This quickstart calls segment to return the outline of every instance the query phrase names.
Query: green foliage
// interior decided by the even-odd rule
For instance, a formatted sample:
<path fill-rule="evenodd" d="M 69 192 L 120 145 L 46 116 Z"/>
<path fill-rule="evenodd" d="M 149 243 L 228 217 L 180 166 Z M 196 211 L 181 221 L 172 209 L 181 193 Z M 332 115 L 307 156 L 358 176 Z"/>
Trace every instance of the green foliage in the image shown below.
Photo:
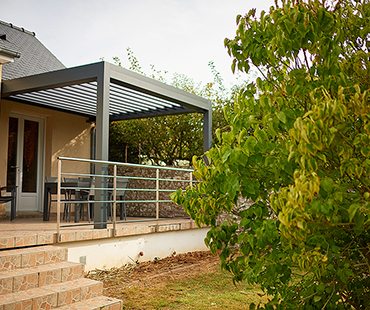
<path fill-rule="evenodd" d="M 368 2 L 343 0 L 328 4 L 317 1 L 287 1 L 270 9 L 269 15 L 263 12 L 258 20 L 255 16 L 255 10 L 251 10 L 245 17 L 237 16 L 238 28 L 234 40 L 224 40 L 230 55 L 234 58 L 232 69 L 248 72 L 253 65 L 258 67 L 264 79 L 259 78 L 240 93 L 233 108 L 225 107 L 225 116 L 229 124 L 229 131 L 216 132 L 220 142 L 206 154 L 211 165 L 207 165 L 200 159 L 194 158 L 195 176 L 203 182 L 172 194 L 173 201 L 183 206 L 198 225 L 205 223 L 211 226 L 205 241 L 212 251 L 221 250 L 221 266 L 233 273 L 235 281 L 247 281 L 252 284 L 259 284 L 270 300 L 266 305 L 249 307 L 264 309 L 370 309 L 370 205 L 370 123 L 369 90 L 370 6 Z M 239 207 L 239 198 L 250 199 L 254 202 L 250 207 Z M 228 220 L 218 226 L 218 216 L 226 211 L 230 214 Z"/>
<path fill-rule="evenodd" d="M 117 161 L 125 161 L 127 152 L 127 162 L 138 163 L 140 154 L 152 163 L 159 164 L 176 165 L 179 160 L 184 160 L 190 163 L 194 155 L 201 155 L 203 152 L 203 114 L 185 114 L 183 115 L 174 115 L 114 122 L 110 124 L 110 160 Z M 226 124 L 223 114 L 223 106 L 231 103 L 234 95 L 239 87 L 235 87 L 231 90 L 227 90 L 219 73 L 216 69 L 214 63 L 210 61 L 209 66 L 214 76 L 214 82 L 203 85 L 194 83 L 194 80 L 182 74 L 174 74 L 170 84 L 173 86 L 183 90 L 203 97 L 212 101 L 213 105 L 213 128 L 224 128 Z M 143 71 L 138 60 L 135 56 L 132 50 L 128 47 L 127 54 L 130 65 L 129 69 L 141 74 L 146 75 Z M 149 77 L 165 83 L 167 82 L 165 77 L 167 73 L 157 70 L 151 65 L 152 72 Z M 115 64 L 121 66 L 121 60 L 117 57 L 113 57 Z"/>
<path fill-rule="evenodd" d="M 147 159 L 157 164 L 164 163 L 171 165 L 175 165 L 178 160 L 187 160 L 190 162 L 192 157 L 196 154 L 201 154 L 203 149 L 202 138 L 202 120 L 200 116 L 196 114 L 188 114 L 177 116 L 167 116 L 130 120 L 110 123 L 110 156 L 111 160 L 125 161 L 125 153 L 126 145 L 128 145 L 128 162 L 137 163 L 139 159 L 139 145 L 141 148 L 141 154 L 146 156 Z"/>

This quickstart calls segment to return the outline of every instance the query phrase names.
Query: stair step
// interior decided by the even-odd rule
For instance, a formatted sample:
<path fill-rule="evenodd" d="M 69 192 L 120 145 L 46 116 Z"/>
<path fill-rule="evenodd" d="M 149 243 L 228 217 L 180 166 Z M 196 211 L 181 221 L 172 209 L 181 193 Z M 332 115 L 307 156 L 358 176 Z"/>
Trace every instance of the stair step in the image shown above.
<path fill-rule="evenodd" d="M 121 310 L 122 308 L 122 301 L 114 298 L 104 296 L 100 296 L 98 297 L 92 298 L 83 302 L 80 302 L 65 306 L 57 308 L 59 310 L 98 310 L 102 309 L 107 310 Z"/>
<path fill-rule="evenodd" d="M 0 272 L 0 295 L 11 293 L 32 288 L 40 287 L 51 284 L 69 281 L 83 277 L 84 265 L 77 263 L 64 261 L 56 263 L 43 265 L 34 267 L 3 271 Z"/>
<path fill-rule="evenodd" d="M 0 251 L 0 271 L 12 270 L 22 268 L 32 267 L 47 264 L 63 261 L 67 261 L 67 249 L 62 247 L 54 246 L 39 246 L 41 247 L 36 247 L 17 249 L 6 250 Z"/>
<path fill-rule="evenodd" d="M 102 283 L 100 282 L 84 278 L 50 285 L 39 288 L 35 288 L 8 294 L 0 296 L 0 309 L 47 309 L 66 306 L 74 303 L 81 302 L 92 298 L 99 297 L 102 293 Z"/>

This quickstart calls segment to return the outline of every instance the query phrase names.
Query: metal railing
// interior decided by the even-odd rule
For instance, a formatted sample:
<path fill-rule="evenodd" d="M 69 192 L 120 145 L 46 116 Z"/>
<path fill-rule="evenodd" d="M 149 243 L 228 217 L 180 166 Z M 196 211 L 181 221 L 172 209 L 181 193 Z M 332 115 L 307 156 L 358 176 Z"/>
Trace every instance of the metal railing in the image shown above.
<path fill-rule="evenodd" d="M 155 203 L 155 212 L 156 228 L 158 232 L 159 221 L 164 218 L 159 218 L 160 204 L 172 202 L 171 200 L 164 199 L 160 199 L 160 193 L 173 192 L 177 189 L 162 188 L 165 182 L 182 182 L 191 186 L 198 181 L 193 179 L 193 169 L 189 169 L 170 167 L 144 165 L 116 162 L 64 157 L 58 157 L 57 186 L 57 240 L 60 241 L 60 228 L 69 227 L 91 225 L 101 225 L 113 224 L 113 236 L 115 236 L 117 223 L 121 223 L 153 221 L 153 218 L 136 220 L 117 220 L 116 207 L 118 203 Z M 93 199 L 91 203 L 105 204 L 105 212 L 108 212 L 108 204 L 113 204 L 111 221 L 108 221 L 108 215 L 106 221 L 99 222 L 67 224 L 61 225 L 61 204 L 81 204 L 87 202 L 84 200 L 61 200 L 62 192 L 69 190 L 94 190 L 96 194 L 99 191 L 105 195 L 94 195 L 103 198 L 99 200 Z M 101 172 L 101 174 L 89 173 L 63 172 L 63 162 L 86 163 L 105 166 L 105 173 Z M 76 177 L 106 180 L 98 183 L 104 184 L 100 187 L 93 187 L 89 188 L 81 187 L 62 187 L 62 181 L 65 177 Z M 155 199 L 135 200 L 117 200 L 117 190 L 144 192 L 155 192 Z M 117 188 L 117 179 L 122 178 L 136 180 L 143 180 L 155 182 L 155 188 Z M 124 175 L 118 175 L 117 167 L 131 167 L 141 169 L 155 170 L 155 177 L 132 176 Z M 160 177 L 160 171 L 169 170 L 181 171 L 185 175 L 189 175 L 188 179 L 166 178 Z M 102 199 L 107 196 L 108 191 L 112 192 L 111 199 Z M 108 166 L 113 167 L 113 174 L 108 173 Z M 111 180 L 112 187 L 108 186 L 107 179 Z M 75 210 L 75 217 L 77 216 Z"/>

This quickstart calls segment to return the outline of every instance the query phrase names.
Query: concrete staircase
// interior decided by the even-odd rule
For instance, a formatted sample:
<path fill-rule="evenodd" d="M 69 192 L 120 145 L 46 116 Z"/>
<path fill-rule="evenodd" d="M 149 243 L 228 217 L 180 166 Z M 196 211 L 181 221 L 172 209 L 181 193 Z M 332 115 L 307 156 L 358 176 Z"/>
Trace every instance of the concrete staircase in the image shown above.
<path fill-rule="evenodd" d="M 66 310 L 69 309 L 84 309 L 93 310 L 97 309 L 114 310 L 122 310 L 122 302 L 117 299 L 102 296 L 103 286 L 101 282 L 91 280 L 83 277 L 84 272 L 84 268 L 83 264 L 67 262 L 67 249 L 55 246 L 40 246 L 38 247 L 33 247 L 0 251 L 0 310 L 26 310 L 49 309 L 53 308 Z"/>

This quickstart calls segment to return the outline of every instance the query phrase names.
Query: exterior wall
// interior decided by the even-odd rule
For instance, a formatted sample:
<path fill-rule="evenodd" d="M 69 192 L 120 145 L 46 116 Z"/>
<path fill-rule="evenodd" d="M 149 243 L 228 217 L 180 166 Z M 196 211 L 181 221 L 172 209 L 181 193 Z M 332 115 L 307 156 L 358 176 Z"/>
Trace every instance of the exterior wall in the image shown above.
<path fill-rule="evenodd" d="M 44 176 L 57 176 L 57 156 L 90 158 L 90 131 L 92 125 L 86 122 L 86 118 L 75 115 L 47 109 L 5 100 L 3 99 L 0 106 L 0 139 L 2 147 L 0 149 L 0 186 L 6 183 L 7 152 L 8 136 L 9 116 L 11 112 L 20 113 L 40 117 L 45 119 L 44 170 Z M 82 172 L 89 172 L 90 168 L 89 164 L 65 163 L 64 170 L 69 170 L 77 173 Z"/>
<path fill-rule="evenodd" d="M 194 229 L 182 231 L 158 233 L 154 233 L 140 236 L 131 236 L 69 243 L 60 243 L 58 246 L 68 247 L 68 260 L 74 262 L 86 261 L 85 272 L 96 268 L 101 269 L 106 269 L 114 267 L 120 267 L 124 265 L 138 260 L 142 262 L 154 260 L 154 258 L 162 258 L 170 256 L 175 252 L 179 254 L 195 251 L 208 250 L 204 243 L 204 239 L 209 229 L 205 228 L 202 229 Z M 143 251 L 143 256 L 138 255 Z"/>
<path fill-rule="evenodd" d="M 0 62 L 0 141 L 5 141 L 1 138 L 3 138 L 3 134 L 1 129 L 1 89 L 2 71 L 2 65 Z M 3 170 L 1 168 L 0 171 L 0 186 L 5 186 L 2 184 L 5 184 L 4 176 L 1 171 Z M 3 203 L 1 204 L 0 205 L 0 214 L 5 214 L 5 204 Z M 3 165 L 3 162 L 1 156 L 1 148 L 0 150 L 0 167 L 6 167 L 6 165 Z"/>

